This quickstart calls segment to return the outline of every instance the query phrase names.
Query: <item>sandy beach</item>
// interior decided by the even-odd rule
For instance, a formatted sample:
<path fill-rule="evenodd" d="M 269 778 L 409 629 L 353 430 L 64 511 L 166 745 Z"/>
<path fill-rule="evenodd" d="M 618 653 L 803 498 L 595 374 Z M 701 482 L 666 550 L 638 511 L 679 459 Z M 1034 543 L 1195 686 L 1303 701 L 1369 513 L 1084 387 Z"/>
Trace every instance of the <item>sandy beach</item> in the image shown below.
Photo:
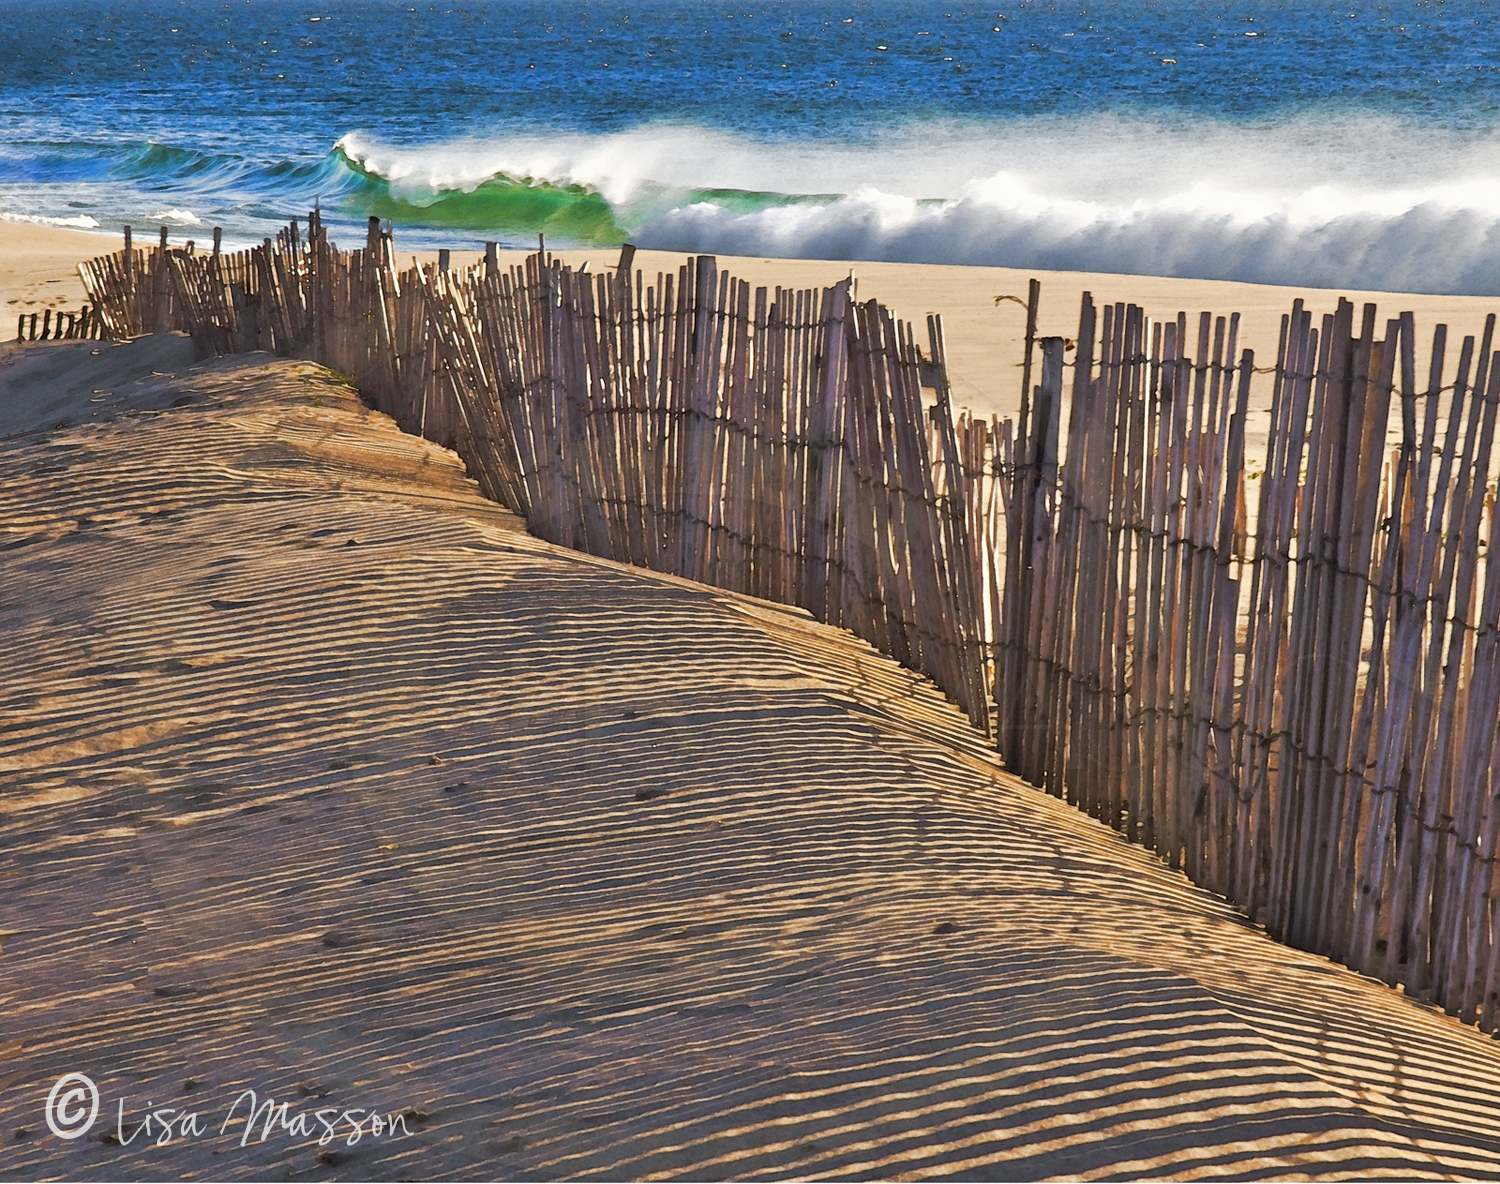
<path fill-rule="evenodd" d="M 1271 941 L 1237 912 L 1106 828 L 1016 779 L 931 684 L 807 614 L 549 546 L 479 494 L 453 453 L 399 431 L 321 366 L 259 355 L 199 362 L 182 335 L 124 343 L 48 342 L 0 351 L 0 652 L 8 674 L 0 759 L 5 1087 L 0 1096 L 0 1164 L 9 1178 L 740 1178 L 977 1179 L 1500 1178 L 1500 1043 L 1371 980 Z M 959 401 L 1003 413 L 1021 328 L 1025 272 L 855 264 L 861 295 L 946 319 Z M 1298 293 L 1332 308 L 1333 294 L 1116 276 L 1043 274 L 1043 332 L 1069 335 L 1078 295 L 1247 314 L 1246 338 L 1275 355 L 1275 319 Z M 0 223 L 0 305 L 10 314 L 82 300 L 67 270 L 112 240 Z M 60 1141 L 42 1121 L 47 1090 L 65 1073 L 89 1074 L 107 1117 L 84 1139 Z M 847 264 L 721 259 L 753 282 L 820 285 L 848 273 Z M 1380 296 L 1381 307 L 1478 329 L 1487 301 Z M 400 1130 L 317 1144 L 317 1109 L 400 1116 Z M 225 1117 L 248 1089 L 290 1107 L 265 1137 Z M 139 1127 L 153 1107 L 200 1115 L 205 1133 L 153 1142 Z"/>
<path fill-rule="evenodd" d="M 925 316 L 935 312 L 943 318 L 955 404 L 983 416 L 1013 416 L 1019 411 L 1026 300 L 1030 278 L 1041 281 L 1038 335 L 1075 337 L 1082 292 L 1091 292 L 1096 303 L 1139 303 L 1153 319 L 1172 319 L 1185 311 L 1195 333 L 1198 313 L 1241 314 L 1240 347 L 1254 349 L 1259 367 L 1275 362 L 1281 318 L 1299 297 L 1317 314 L 1334 311 L 1340 297 L 1377 305 L 1381 322 L 1410 310 L 1417 320 L 1417 358 L 1425 359 L 1436 323 L 1449 324 L 1450 337 L 1481 333 L 1487 315 L 1500 310 L 1496 298 L 1333 290 L 1083 272 L 1024 271 L 1015 269 L 864 262 L 854 263 L 724 256 L 719 266 L 757 286 L 820 287 L 854 275 L 861 299 L 876 298 L 915 325 L 919 342 L 926 346 Z M 74 266 L 80 259 L 119 250 L 117 237 L 0 221 L 0 329 L 14 325 L 17 314 L 49 308 L 78 309 L 85 297 Z M 639 251 L 635 265 L 650 274 L 658 270 L 676 271 L 684 257 L 666 252 Z M 559 256 L 578 267 L 587 261 L 595 271 L 615 266 L 616 251 L 560 251 Z M 502 251 L 502 265 L 520 263 L 523 250 Z M 148 245 L 156 240 L 147 228 L 138 228 L 136 243 Z M 454 251 L 454 267 L 478 260 Z M 398 257 L 435 261 L 433 252 L 409 256 L 398 250 Z M 173 234 L 171 241 L 179 246 L 191 235 Z M 1258 394 L 1269 401 L 1269 384 L 1262 383 Z"/>
<path fill-rule="evenodd" d="M 14 336 L 17 315 L 50 309 L 77 310 L 87 299 L 75 266 L 80 260 L 121 248 L 122 242 L 111 236 L 10 221 L 0 220 L 0 311 L 4 317 L 0 339 L 9 340 Z"/>

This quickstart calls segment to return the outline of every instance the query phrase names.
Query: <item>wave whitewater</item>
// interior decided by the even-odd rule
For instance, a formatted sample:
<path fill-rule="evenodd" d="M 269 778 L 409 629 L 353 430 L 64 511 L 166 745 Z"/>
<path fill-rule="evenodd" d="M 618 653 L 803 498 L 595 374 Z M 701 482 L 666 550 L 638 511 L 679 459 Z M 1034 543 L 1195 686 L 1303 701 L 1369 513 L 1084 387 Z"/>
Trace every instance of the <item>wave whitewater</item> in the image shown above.
<path fill-rule="evenodd" d="M 365 211 L 402 222 L 504 232 L 541 231 L 569 243 L 618 245 L 679 208 L 710 208 L 741 217 L 792 206 L 822 207 L 839 201 L 839 193 L 801 194 L 728 185 L 692 184 L 664 168 L 650 175 L 640 172 L 637 144 L 594 143 L 590 136 L 559 144 L 523 140 L 507 144 L 460 143 L 413 150 L 387 148 L 356 133 L 341 138 L 333 153 L 358 181 L 351 199 Z"/>
<path fill-rule="evenodd" d="M 1500 133 L 1444 133 L 1373 117 L 1251 126 L 1206 122 L 1180 127 L 1116 118 L 1023 120 L 994 127 L 918 125 L 867 145 L 758 142 L 704 129 L 670 127 L 609 134 L 507 138 L 396 149 L 359 132 L 343 137 L 336 149 L 386 216 L 492 231 L 551 229 L 570 239 L 705 253 L 1087 270 L 1314 286 L 1480 295 L 1500 295 Z"/>
<path fill-rule="evenodd" d="M 509 134 L 417 145 L 389 144 L 372 131 L 349 131 L 328 152 L 266 160 L 232 151 L 157 144 L 41 143 L 9 146 L 3 153 L 12 181 L 0 186 L 0 217 L 80 227 L 153 222 L 224 226 L 226 241 L 254 241 L 319 203 L 337 235 L 360 234 L 365 216 L 391 218 L 426 249 L 462 239 L 546 237 L 556 246 L 636 244 L 664 250 L 715 254 L 1002 266 L 1461 295 L 1500 295 L 1500 125 L 1459 132 L 1368 115 L 1258 123 L 1107 116 L 1023 118 L 979 123 L 917 121 L 862 142 L 826 139 L 759 139 L 705 127 L 655 124 L 609 133 Z"/>
<path fill-rule="evenodd" d="M 87 230 L 97 229 L 101 224 L 90 215 L 77 215 L 66 217 L 50 217 L 43 215 L 21 214 L 0 211 L 0 220 L 16 224 L 23 224 Z"/>
<path fill-rule="evenodd" d="M 1221 208 L 1183 209 L 1174 202 L 1124 204 L 1040 202 L 1022 185 L 998 178 L 967 196 L 933 206 L 868 188 L 823 209 L 787 208 L 740 216 L 706 204 L 670 212 L 643 229 L 637 240 L 644 246 L 706 253 L 1000 266 L 1068 271 L 1094 271 L 1307 286 L 1479 295 L 1500 295 L 1500 219 L 1483 211 L 1426 201 L 1394 214 L 1370 210 L 1334 211 L 1304 220 L 1281 208 L 1257 219 L 1242 219 Z"/>

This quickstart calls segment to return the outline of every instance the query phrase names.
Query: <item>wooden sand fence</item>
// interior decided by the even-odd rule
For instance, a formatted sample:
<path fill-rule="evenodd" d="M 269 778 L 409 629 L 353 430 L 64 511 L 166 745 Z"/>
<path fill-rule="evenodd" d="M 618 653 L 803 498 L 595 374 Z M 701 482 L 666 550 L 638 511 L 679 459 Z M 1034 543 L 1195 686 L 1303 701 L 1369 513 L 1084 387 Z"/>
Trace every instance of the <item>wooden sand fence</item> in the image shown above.
<path fill-rule="evenodd" d="M 1059 448 L 1064 342 L 1042 341 L 1042 375 L 1013 444 L 1003 440 L 1009 539 L 996 631 L 999 744 L 1012 768 L 1153 849 L 1192 878 L 1240 904 L 1275 937 L 1347 963 L 1493 1031 L 1500 1027 L 1500 767 L 1494 750 L 1500 701 L 1500 564 L 1489 563 L 1495 504 L 1492 449 L 1500 384 L 1500 353 L 1492 354 L 1494 319 L 1462 345 L 1453 383 L 1443 384 L 1447 330 L 1437 328 L 1425 387 L 1418 388 L 1411 314 L 1378 326 L 1373 304 L 1356 324 L 1349 302 L 1317 324 L 1299 301 L 1283 321 L 1252 534 L 1247 533 L 1247 421 L 1254 362 L 1248 350 L 1235 362 L 1237 317 L 1151 324 L 1135 306 L 1096 307 L 1085 295 L 1064 448 Z M 1387 455 L 1388 427 L 1400 445 Z"/>
<path fill-rule="evenodd" d="M 752 289 L 703 256 L 653 280 L 631 267 L 632 247 L 608 274 L 579 273 L 543 251 L 502 272 L 493 252 L 476 268 L 398 268 L 391 239 L 373 219 L 365 250 L 341 252 L 330 244 L 315 214 L 304 238 L 294 223 L 273 242 L 233 255 L 167 248 L 92 261 L 81 269 L 102 321 L 117 336 L 180 327 L 213 355 L 254 350 L 307 354 L 352 377 L 363 394 L 405 428 L 457 450 L 485 494 L 523 514 L 536 535 L 565 546 L 791 605 L 850 631 L 939 684 L 986 733 L 991 726 L 985 610 L 974 581 L 984 565 L 970 534 L 970 501 L 941 360 L 941 325 L 927 324 L 934 365 L 918 350 L 911 328 L 875 302 L 856 303 L 847 282 L 825 290 Z M 937 413 L 923 411 L 923 380 L 936 383 Z"/>
<path fill-rule="evenodd" d="M 1500 768 L 1493 753 L 1500 714 L 1500 568 L 1487 562 L 1495 505 L 1492 452 L 1500 378 L 1491 317 L 1480 343 L 1464 339 L 1453 380 L 1445 383 L 1446 329 L 1437 329 L 1425 388 L 1418 391 L 1411 315 L 1377 326 L 1375 310 L 1343 303 L 1317 326 L 1299 301 L 1286 318 L 1269 380 L 1237 349 L 1238 317 L 1151 323 L 1136 306 L 1083 304 L 1074 362 L 1059 337 L 1040 340 L 1040 382 L 1032 383 L 1038 286 L 1032 282 L 1019 424 L 952 416 L 939 322 L 929 318 L 926 357 L 906 324 L 841 284 L 823 291 L 753 290 L 701 257 L 648 283 L 625 251 L 615 272 L 588 276 L 539 251 L 517 267 L 397 269 L 390 239 L 374 222 L 364 251 L 337 252 L 314 219 L 305 240 L 295 228 L 235 257 L 166 250 L 87 264 L 84 277 L 104 325 L 116 335 L 181 326 L 214 354 L 261 348 L 309 354 L 346 373 L 405 428 L 457 448 L 487 494 L 521 512 L 541 538 L 804 608 L 933 678 L 982 728 L 992 724 L 1007 764 L 1239 904 L 1275 936 L 1374 974 L 1493 1032 L 1500 1027 Z M 1273 383 L 1263 462 L 1248 462 L 1251 382 Z"/>
<path fill-rule="evenodd" d="M 102 325 L 90 306 L 86 305 L 77 312 L 47 309 L 40 313 L 20 314 L 18 318 L 17 342 L 74 339 L 100 339 L 104 332 Z"/>

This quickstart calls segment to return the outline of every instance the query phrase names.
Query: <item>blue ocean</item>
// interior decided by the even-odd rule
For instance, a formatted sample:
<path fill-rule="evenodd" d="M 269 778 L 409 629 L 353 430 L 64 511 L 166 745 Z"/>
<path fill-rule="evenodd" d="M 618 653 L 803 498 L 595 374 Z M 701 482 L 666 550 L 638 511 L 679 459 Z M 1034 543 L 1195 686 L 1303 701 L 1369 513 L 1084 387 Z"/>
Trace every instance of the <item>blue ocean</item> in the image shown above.
<path fill-rule="evenodd" d="M 652 0 L 608 4 L 501 0 L 0 0 L 0 217 L 118 233 L 122 224 L 204 242 L 217 224 L 230 245 L 256 241 L 317 204 L 338 240 L 358 242 L 369 214 L 393 220 L 402 247 L 550 244 L 621 244 L 706 253 L 999 265 L 1465 294 L 1500 294 L 1500 38 L 1494 6 L 1480 3 L 1012 2 L 970 8 L 919 0 Z"/>

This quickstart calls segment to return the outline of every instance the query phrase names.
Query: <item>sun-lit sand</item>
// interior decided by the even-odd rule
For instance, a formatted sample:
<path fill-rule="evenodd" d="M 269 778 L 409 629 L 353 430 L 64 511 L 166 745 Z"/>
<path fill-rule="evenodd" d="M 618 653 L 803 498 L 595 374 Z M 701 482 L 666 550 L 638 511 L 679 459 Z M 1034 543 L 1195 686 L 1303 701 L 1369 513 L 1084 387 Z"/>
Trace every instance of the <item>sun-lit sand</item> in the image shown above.
<path fill-rule="evenodd" d="M 916 326 L 919 343 L 926 347 L 925 317 L 932 312 L 942 315 L 955 403 L 981 415 L 1014 415 L 1020 406 L 1021 370 L 1029 278 L 1042 282 L 1038 334 L 1075 338 L 1081 294 L 1089 290 L 1097 303 L 1138 303 L 1155 319 L 1173 319 L 1180 313 L 1242 314 L 1240 346 L 1255 349 L 1258 367 L 1275 362 L 1281 317 L 1300 296 L 1315 313 L 1333 312 L 1340 297 L 1378 305 L 1377 337 L 1383 335 L 1385 320 L 1410 310 L 1416 317 L 1420 379 L 1435 324 L 1448 323 L 1452 340 L 1481 332 L 1486 315 L 1500 310 L 1497 298 L 1332 290 L 1098 273 L 1033 271 L 998 268 L 722 257 L 719 266 L 757 286 L 820 287 L 854 274 L 860 299 L 877 298 Z M 114 236 L 0 222 L 0 340 L 13 334 L 16 315 L 45 307 L 78 309 L 84 296 L 73 265 L 81 258 L 119 249 L 120 241 Z M 639 250 L 635 264 L 649 275 L 681 266 L 683 255 Z M 619 258 L 616 250 L 557 252 L 576 266 L 588 260 L 595 271 L 613 267 Z M 526 253 L 521 249 L 501 251 L 502 265 L 519 263 Z M 137 228 L 137 245 L 148 246 L 157 241 L 148 228 Z M 436 255 L 401 253 L 397 234 L 398 258 L 433 261 Z M 1269 404 L 1270 384 L 1261 380 L 1254 393 Z M 454 251 L 453 266 L 476 261 L 477 257 Z M 177 232 L 171 238 L 176 246 L 192 235 Z"/>
<path fill-rule="evenodd" d="M 452 454 L 397 430 L 316 365 L 259 356 L 196 364 L 180 335 L 117 345 L 78 341 L 5 348 L 0 361 L 0 663 L 7 672 L 0 734 L 1 992 L 0 1161 L 8 1178 L 259 1178 L 310 1173 L 365 1178 L 1186 1178 L 1194 1176 L 1500 1178 L 1500 1043 L 1325 960 L 1276 945 L 1227 906 L 1103 827 L 1006 774 L 957 712 L 928 685 L 851 637 L 792 611 L 544 545 L 513 514 L 480 498 Z M 908 311 L 943 310 L 955 352 L 996 310 L 991 289 L 1025 292 L 1020 272 L 857 268 L 862 289 Z M 278 1129 L 263 1141 L 219 1124 L 245 1088 L 309 1115 L 320 1107 L 400 1113 L 406 1134 L 324 1146 Z M 106 1118 L 88 1138 L 63 1143 L 42 1121 L 48 1088 L 67 1071 L 95 1079 Z M 200 1112 L 208 1134 L 153 1147 L 98 1136 L 134 1132 L 148 1105 Z M 757 263 L 766 276 L 825 283 L 842 265 Z M 23 284 L 6 271 L 4 302 L 47 291 L 40 263 Z M 1103 297 L 1138 292 L 1122 277 L 1071 277 Z"/>
<path fill-rule="evenodd" d="M 1194 334 L 1198 313 L 1242 314 L 1240 346 L 1255 349 L 1258 367 L 1275 362 L 1281 318 L 1300 296 L 1315 313 L 1334 312 L 1339 296 L 1379 306 L 1381 320 L 1377 335 L 1383 335 L 1384 319 L 1408 310 L 1416 314 L 1421 342 L 1429 341 L 1433 324 L 1446 321 L 1454 333 L 1480 332 L 1486 314 L 1500 310 L 1500 299 L 1301 289 L 1239 283 L 1087 273 L 1048 272 L 995 268 L 723 258 L 719 265 L 754 284 L 793 286 L 827 285 L 853 272 L 861 299 L 876 298 L 916 326 L 918 341 L 926 348 L 926 315 L 942 315 L 955 403 L 982 415 L 1014 415 L 1019 410 L 1028 282 L 1033 276 L 1041 282 L 1038 334 L 1076 338 L 1082 292 L 1090 291 L 1096 303 L 1136 303 L 1154 318 L 1171 319 L 1187 311 Z M 679 266 L 682 257 L 658 252 L 638 252 L 636 265 L 647 271 Z M 614 256 L 595 253 L 596 267 L 609 264 Z M 587 253 L 566 252 L 564 258 L 583 259 Z M 1269 383 L 1261 383 L 1261 391 L 1269 401 Z M 1418 357 L 1425 357 L 1426 345 L 1418 345 Z"/>
<path fill-rule="evenodd" d="M 76 311 L 87 299 L 75 265 L 82 259 L 120 249 L 121 241 L 112 237 L 44 226 L 0 220 L 0 340 L 9 340 L 15 335 L 17 315 L 46 309 Z"/>

